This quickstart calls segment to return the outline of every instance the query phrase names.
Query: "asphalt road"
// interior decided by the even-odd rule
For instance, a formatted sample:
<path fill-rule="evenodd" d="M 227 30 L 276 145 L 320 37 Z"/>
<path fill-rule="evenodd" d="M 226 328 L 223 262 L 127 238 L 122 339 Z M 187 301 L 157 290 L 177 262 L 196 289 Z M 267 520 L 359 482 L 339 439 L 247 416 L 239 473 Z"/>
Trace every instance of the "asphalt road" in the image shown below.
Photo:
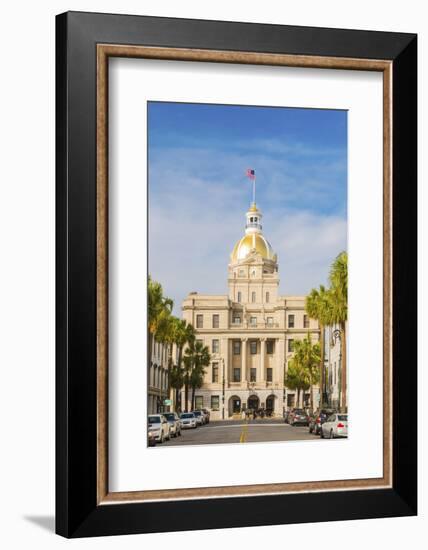
<path fill-rule="evenodd" d="M 309 433 L 308 427 L 299 426 L 293 427 L 284 423 L 283 419 L 258 419 L 254 420 L 237 420 L 219 421 L 211 422 L 207 425 L 192 429 L 182 430 L 181 437 L 173 438 L 169 441 L 165 442 L 162 446 L 191 445 L 221 444 L 230 443 L 244 443 L 278 441 L 311 440 L 320 440 L 320 437 Z"/>

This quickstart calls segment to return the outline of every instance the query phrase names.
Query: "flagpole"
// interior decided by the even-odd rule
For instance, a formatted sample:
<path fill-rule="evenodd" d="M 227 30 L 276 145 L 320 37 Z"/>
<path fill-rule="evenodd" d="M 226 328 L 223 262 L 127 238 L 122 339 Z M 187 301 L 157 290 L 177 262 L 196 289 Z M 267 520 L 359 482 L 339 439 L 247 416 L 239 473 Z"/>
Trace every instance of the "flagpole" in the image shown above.
<path fill-rule="evenodd" d="M 253 184 L 253 204 L 255 204 L 255 190 L 256 178 L 254 175 Z"/>

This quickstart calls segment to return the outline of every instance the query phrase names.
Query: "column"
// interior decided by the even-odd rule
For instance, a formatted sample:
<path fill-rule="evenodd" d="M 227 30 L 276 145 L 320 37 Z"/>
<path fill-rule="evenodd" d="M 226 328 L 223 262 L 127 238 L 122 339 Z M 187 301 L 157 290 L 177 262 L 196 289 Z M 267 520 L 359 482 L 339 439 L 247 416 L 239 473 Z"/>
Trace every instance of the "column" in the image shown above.
<path fill-rule="evenodd" d="M 221 354 L 223 359 L 222 364 L 222 370 L 220 374 L 221 378 L 219 380 L 221 383 L 224 378 L 226 386 L 229 380 L 229 338 L 222 338 L 221 343 Z"/>
<path fill-rule="evenodd" d="M 223 419 L 228 417 L 227 410 L 228 404 L 226 396 L 226 388 L 228 387 L 229 377 L 229 354 L 230 342 L 228 338 L 223 338 L 221 341 L 221 351 L 222 355 L 221 376 L 220 381 L 222 385 L 222 390 L 220 408 Z"/>
<path fill-rule="evenodd" d="M 242 338 L 241 341 L 241 354 L 242 358 L 241 365 L 241 383 L 243 384 L 247 382 L 247 338 Z"/>
<path fill-rule="evenodd" d="M 281 389 L 284 385 L 284 373 L 285 351 L 285 338 L 275 340 L 275 348 L 276 362 L 275 360 L 276 365 L 274 369 L 273 376 L 273 381 L 280 384 Z"/>
<path fill-rule="evenodd" d="M 260 343 L 261 341 L 261 349 L 260 370 L 260 379 L 261 385 L 265 386 L 266 380 L 265 357 L 266 353 L 266 338 L 261 338 Z"/>

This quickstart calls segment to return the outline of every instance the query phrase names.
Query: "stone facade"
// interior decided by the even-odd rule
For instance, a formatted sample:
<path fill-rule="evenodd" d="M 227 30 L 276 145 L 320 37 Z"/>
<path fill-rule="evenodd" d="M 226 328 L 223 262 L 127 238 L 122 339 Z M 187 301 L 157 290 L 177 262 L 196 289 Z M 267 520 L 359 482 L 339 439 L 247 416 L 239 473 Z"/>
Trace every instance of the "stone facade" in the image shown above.
<path fill-rule="evenodd" d="M 183 318 L 195 327 L 197 336 L 210 349 L 211 363 L 206 372 L 203 386 L 196 391 L 196 408 L 204 407 L 210 410 L 212 419 L 228 418 L 246 408 L 260 408 L 271 409 L 275 415 L 282 415 L 285 408 L 295 405 L 295 392 L 284 387 L 284 377 L 292 352 L 293 340 L 302 339 L 309 333 L 314 342 L 319 340 L 319 327 L 316 321 L 309 318 L 305 311 L 305 296 L 278 296 L 279 278 L 277 257 L 269 243 L 262 234 L 261 213 L 254 203 L 246 214 L 245 234 L 233 248 L 228 269 L 228 295 L 210 295 L 193 292 L 186 297 L 182 304 Z M 314 389 L 317 402 L 318 398 L 318 390 Z M 182 402 L 185 408 L 183 395 Z"/>
<path fill-rule="evenodd" d="M 342 373 L 341 369 L 342 365 L 342 345 L 339 333 L 339 327 L 335 325 L 326 328 L 325 337 L 325 346 L 326 370 L 327 402 L 331 407 L 338 408 L 340 407 L 341 395 L 341 383 Z"/>
<path fill-rule="evenodd" d="M 153 337 L 152 344 L 152 354 L 148 376 L 148 414 L 163 412 L 168 409 L 164 405 L 164 400 L 168 398 L 168 370 L 169 346 L 158 342 Z"/>

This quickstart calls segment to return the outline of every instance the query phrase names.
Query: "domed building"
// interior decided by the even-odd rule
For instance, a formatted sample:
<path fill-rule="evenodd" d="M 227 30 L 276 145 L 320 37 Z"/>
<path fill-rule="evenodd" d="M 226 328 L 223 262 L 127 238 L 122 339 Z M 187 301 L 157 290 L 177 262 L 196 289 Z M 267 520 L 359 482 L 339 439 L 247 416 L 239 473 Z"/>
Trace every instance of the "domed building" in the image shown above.
<path fill-rule="evenodd" d="M 228 268 L 228 295 L 210 295 L 191 292 L 182 303 L 183 318 L 195 327 L 198 339 L 210 349 L 211 363 L 205 374 L 203 386 L 196 391 L 196 408 L 206 408 L 210 410 L 212 419 L 228 418 L 247 409 L 264 409 L 272 411 L 274 415 L 282 415 L 285 408 L 296 406 L 296 394 L 284 386 L 284 377 L 292 352 L 293 340 L 304 338 L 310 331 L 313 342 L 319 338 L 319 328 L 317 322 L 309 318 L 305 311 L 305 296 L 278 296 L 279 281 L 278 262 L 276 253 L 262 231 L 262 214 L 254 202 L 246 214 L 245 234 L 237 241 L 232 251 Z M 182 407 L 186 408 L 182 395 Z"/>

